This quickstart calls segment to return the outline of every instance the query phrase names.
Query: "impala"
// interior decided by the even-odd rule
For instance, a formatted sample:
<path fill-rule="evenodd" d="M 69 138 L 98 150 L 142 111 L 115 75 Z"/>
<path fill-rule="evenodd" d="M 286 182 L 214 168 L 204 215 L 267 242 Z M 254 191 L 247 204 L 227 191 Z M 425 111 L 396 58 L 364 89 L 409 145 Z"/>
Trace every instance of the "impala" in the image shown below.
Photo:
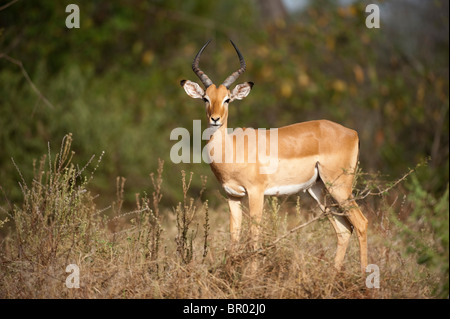
<path fill-rule="evenodd" d="M 267 150 L 270 143 L 277 143 L 277 151 L 272 160 L 278 164 L 274 172 L 262 173 L 260 169 L 264 164 L 257 155 L 255 161 L 246 160 L 242 162 L 214 161 L 210 163 L 211 169 L 228 196 L 228 203 L 230 211 L 230 230 L 232 243 L 236 243 L 239 239 L 242 217 L 241 201 L 248 195 L 249 213 L 251 219 L 250 234 L 256 248 L 265 195 L 292 195 L 302 190 L 308 192 L 318 203 L 322 211 L 326 211 L 325 195 L 329 193 L 344 213 L 327 215 L 337 235 L 337 249 L 335 259 L 335 268 L 341 268 L 353 229 L 355 228 L 359 243 L 361 268 L 364 272 L 367 265 L 367 230 L 368 222 L 352 196 L 352 186 L 358 159 L 359 141 L 357 133 L 336 123 L 326 120 L 310 121 L 277 128 L 277 140 L 269 139 L 269 130 L 264 133 L 267 138 L 261 143 L 261 134 L 253 134 L 259 140 L 255 143 L 246 143 L 236 148 L 236 135 L 243 134 L 248 130 L 261 131 L 250 128 L 241 130 L 236 134 L 229 134 L 227 130 L 228 110 L 229 104 L 235 100 L 241 100 L 249 94 L 253 86 L 252 81 L 236 85 L 231 91 L 230 86 L 245 70 L 246 66 L 243 56 L 235 44 L 231 41 L 240 60 L 240 68 L 225 79 L 221 85 L 216 86 L 199 67 L 200 57 L 210 40 L 199 51 L 193 61 L 192 68 L 205 87 L 205 91 L 197 83 L 187 80 L 180 81 L 189 97 L 203 99 L 206 105 L 206 113 L 209 126 L 215 129 L 206 145 L 221 150 L 223 154 L 231 152 L 235 158 L 237 152 L 242 151 L 249 158 L 249 154 L 260 154 L 258 149 L 263 143 Z"/>

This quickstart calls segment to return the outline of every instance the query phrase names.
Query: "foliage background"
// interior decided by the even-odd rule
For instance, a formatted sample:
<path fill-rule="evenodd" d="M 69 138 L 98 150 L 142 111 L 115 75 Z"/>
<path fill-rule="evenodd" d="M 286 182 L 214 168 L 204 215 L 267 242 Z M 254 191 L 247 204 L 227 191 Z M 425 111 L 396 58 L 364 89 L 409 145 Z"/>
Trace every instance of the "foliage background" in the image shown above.
<path fill-rule="evenodd" d="M 413 251 L 422 262 L 437 263 L 448 279 L 449 76 L 448 1 L 369 1 L 380 5 L 381 29 L 368 29 L 365 25 L 367 1 L 342 2 L 325 0 L 306 2 L 303 11 L 289 11 L 278 1 L 269 1 L 283 9 L 279 12 L 269 10 L 258 0 L 203 1 L 199 0 L 181 1 L 169 0 L 79 1 L 17 1 L 0 12 L 0 182 L 3 192 L 0 205 L 5 207 L 7 202 L 20 202 L 23 194 L 17 183 L 19 175 L 11 159 L 19 166 L 25 180 L 32 180 L 33 160 L 48 152 L 55 153 L 64 135 L 71 132 L 74 138 L 73 147 L 82 168 L 95 153 L 97 158 L 106 151 L 90 187 L 100 208 L 116 198 L 116 176 L 126 177 L 125 206 L 134 202 L 134 194 L 147 191 L 152 186 L 148 174 L 157 170 L 159 157 L 166 162 L 162 203 L 166 208 L 175 207 L 182 197 L 179 182 L 181 169 L 209 177 L 206 195 L 212 208 L 223 204 L 218 185 L 206 164 L 172 164 L 169 157 L 170 149 L 175 142 L 169 140 L 170 131 L 179 126 L 192 131 L 192 119 L 204 119 L 204 109 L 201 102 L 188 98 L 178 83 L 183 79 L 197 80 L 191 69 L 192 58 L 207 39 L 214 39 L 202 58 L 201 66 L 215 82 L 221 81 L 239 66 L 236 55 L 228 40 L 232 38 L 246 58 L 247 70 L 238 81 L 252 81 L 256 84 L 248 98 L 230 106 L 230 127 L 277 127 L 307 120 L 326 118 L 357 130 L 361 140 L 360 160 L 363 171 L 380 174 L 394 180 L 419 163 L 428 162 L 400 187 L 399 194 L 404 194 L 407 208 L 395 212 L 405 227 L 405 239 L 411 240 L 408 226 L 423 223 L 423 228 L 433 233 L 443 251 L 419 245 Z M 67 29 L 65 8 L 70 3 L 78 4 L 81 12 L 80 29 Z M 17 63 L 10 61 L 19 61 L 41 94 L 36 94 Z M 198 193 L 201 188 L 201 179 L 194 179 L 190 191 Z"/>

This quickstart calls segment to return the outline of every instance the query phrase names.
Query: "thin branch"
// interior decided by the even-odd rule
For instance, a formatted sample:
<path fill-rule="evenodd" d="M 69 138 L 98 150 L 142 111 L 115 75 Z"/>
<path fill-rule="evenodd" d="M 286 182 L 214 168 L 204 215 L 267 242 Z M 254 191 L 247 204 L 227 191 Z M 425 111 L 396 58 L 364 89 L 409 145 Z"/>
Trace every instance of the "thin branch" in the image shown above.
<path fill-rule="evenodd" d="M 257 251 L 257 253 L 259 253 L 263 251 L 271 248 L 275 246 L 278 242 L 292 234 L 300 229 L 305 227 L 309 225 L 317 220 L 322 218 L 328 214 L 328 210 L 327 212 L 323 212 L 312 219 L 308 221 L 293 228 L 286 233 L 282 236 L 279 237 L 270 244 L 265 247 L 262 249 Z"/>
<path fill-rule="evenodd" d="M 412 168 L 414 169 L 411 169 L 399 179 L 394 183 L 390 186 L 377 192 L 373 192 L 369 190 L 365 192 L 363 191 L 361 196 L 359 196 L 355 198 L 352 199 L 356 200 L 360 200 L 365 198 L 370 195 L 371 196 L 378 196 L 382 195 L 386 193 L 395 187 L 400 183 L 403 181 L 410 175 L 414 172 L 416 168 Z"/>
<path fill-rule="evenodd" d="M 26 80 L 29 84 L 33 90 L 38 95 L 40 99 L 42 99 L 47 106 L 53 109 L 55 108 L 52 103 L 48 101 L 48 100 L 34 84 L 31 79 L 28 73 L 23 66 L 23 63 L 20 61 L 11 57 L 8 55 L 1 53 L 0 54 L 0 59 L 3 58 L 12 63 L 20 67 L 22 73 Z"/>
<path fill-rule="evenodd" d="M 0 7 L 0 11 L 1 11 L 7 8 L 12 5 L 18 1 L 20 0 L 14 0 Z"/>
<path fill-rule="evenodd" d="M 277 243 L 289 236 L 293 233 L 307 226 L 329 214 L 329 210 L 326 210 L 326 212 L 323 212 L 312 219 L 308 221 L 293 228 L 283 235 L 274 240 L 273 242 L 267 245 L 263 248 L 255 250 L 245 254 L 240 254 L 236 256 L 231 256 L 232 259 L 245 259 L 258 254 L 262 254 L 266 252 L 266 251 L 275 247 Z"/>

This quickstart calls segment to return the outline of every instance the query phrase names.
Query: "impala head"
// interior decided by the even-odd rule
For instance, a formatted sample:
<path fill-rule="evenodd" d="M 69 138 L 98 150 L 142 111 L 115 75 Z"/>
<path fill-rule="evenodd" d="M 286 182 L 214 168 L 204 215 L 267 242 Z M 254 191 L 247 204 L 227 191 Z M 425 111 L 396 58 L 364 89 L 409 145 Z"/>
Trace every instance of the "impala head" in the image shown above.
<path fill-rule="evenodd" d="M 199 67 L 199 61 L 202 53 L 211 40 L 209 40 L 200 50 L 197 54 L 192 64 L 192 68 L 195 74 L 198 76 L 205 87 L 206 91 L 197 83 L 187 80 L 182 80 L 180 83 L 183 87 L 188 95 L 193 98 L 202 98 L 206 105 L 206 111 L 208 122 L 210 126 L 220 127 L 226 122 L 228 114 L 228 104 L 235 100 L 240 100 L 248 95 L 253 85 L 253 82 L 247 82 L 236 85 L 234 89 L 230 91 L 230 85 L 245 71 L 246 65 L 243 57 L 236 45 L 230 40 L 238 55 L 240 62 L 240 68 L 229 76 L 221 85 L 216 86 L 209 78 Z"/>

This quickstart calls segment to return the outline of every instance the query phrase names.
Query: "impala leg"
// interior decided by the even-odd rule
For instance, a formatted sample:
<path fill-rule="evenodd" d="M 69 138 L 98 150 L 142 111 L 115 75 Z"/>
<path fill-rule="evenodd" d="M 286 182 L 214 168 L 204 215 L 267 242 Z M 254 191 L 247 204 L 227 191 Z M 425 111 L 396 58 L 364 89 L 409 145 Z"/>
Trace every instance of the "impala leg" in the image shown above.
<path fill-rule="evenodd" d="M 260 225 L 262 217 L 264 200 L 264 193 L 259 191 L 249 192 L 249 204 L 250 226 L 250 237 L 252 241 L 252 247 L 255 251 L 258 247 L 258 244 L 260 228 Z"/>
<path fill-rule="evenodd" d="M 230 231 L 232 244 L 232 248 L 236 246 L 236 245 L 239 241 L 241 228 L 242 218 L 242 214 L 241 199 L 239 198 L 233 197 L 229 197 L 228 199 L 228 203 L 230 211 Z"/>
<path fill-rule="evenodd" d="M 255 252 L 258 248 L 259 236 L 262 217 L 264 200 L 264 195 L 262 191 L 255 191 L 251 192 L 248 192 L 249 200 L 250 230 L 249 228 L 250 238 L 250 248 Z M 257 270 L 258 266 L 257 260 L 254 256 L 250 258 L 248 267 L 245 271 L 246 275 L 253 276 Z"/>
<path fill-rule="evenodd" d="M 364 216 L 356 202 L 352 198 L 352 191 L 353 175 L 341 175 L 335 178 L 330 178 L 323 181 L 327 189 L 334 199 L 336 200 L 343 211 L 347 219 L 355 229 L 358 238 L 360 250 L 360 261 L 362 272 L 365 272 L 368 263 L 367 250 L 367 233 L 368 221 L 366 217 Z"/>
<path fill-rule="evenodd" d="M 350 239 L 352 232 L 351 225 L 345 216 L 341 216 L 329 214 L 327 216 L 333 227 L 336 233 L 337 239 L 337 247 L 334 266 L 337 270 L 341 269 L 346 252 Z M 313 198 L 317 201 L 322 211 L 324 211 L 329 208 L 326 207 L 323 185 L 317 184 L 311 188 L 307 190 Z"/>
<path fill-rule="evenodd" d="M 358 206 L 354 200 L 350 200 L 345 204 L 344 208 L 345 210 L 345 206 L 350 209 L 346 210 L 348 219 L 355 228 L 359 243 L 360 249 L 360 253 L 361 269 L 364 274 L 368 263 L 367 250 L 367 234 L 368 220 L 363 214 Z"/>
<path fill-rule="evenodd" d="M 349 244 L 352 231 L 351 225 L 345 216 L 340 216 L 332 215 L 328 217 L 334 228 L 336 233 L 337 239 L 337 249 L 335 259 L 335 269 L 340 270 L 342 266 L 348 245 Z"/>

